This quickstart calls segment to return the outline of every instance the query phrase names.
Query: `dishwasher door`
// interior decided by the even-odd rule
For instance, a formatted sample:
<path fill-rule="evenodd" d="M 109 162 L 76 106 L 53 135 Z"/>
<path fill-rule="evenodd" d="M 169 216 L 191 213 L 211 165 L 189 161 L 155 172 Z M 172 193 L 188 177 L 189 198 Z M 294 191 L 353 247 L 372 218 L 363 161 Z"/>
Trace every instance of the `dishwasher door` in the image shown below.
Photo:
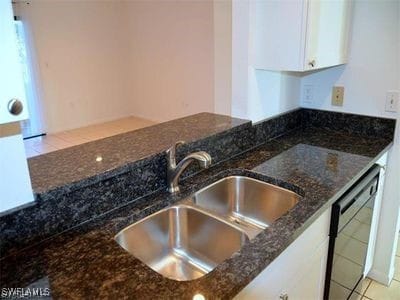
<path fill-rule="evenodd" d="M 374 201 L 375 197 L 371 197 L 361 208 L 348 223 L 344 225 L 338 234 L 335 242 L 331 280 L 330 291 L 331 298 L 335 299 L 334 295 L 338 295 L 342 294 L 344 290 L 343 287 L 349 291 L 348 298 L 353 291 L 360 291 L 358 284 L 364 276 L 364 269 L 368 246 Z"/>
<path fill-rule="evenodd" d="M 330 247 L 328 255 L 329 281 L 326 285 L 329 289 L 329 299 L 348 299 L 354 291 L 359 291 L 360 288 L 359 283 L 364 276 L 364 271 L 365 263 L 368 247 L 374 203 L 376 193 L 378 184 L 379 172 L 379 167 L 371 169 L 363 179 L 350 189 L 348 193 L 333 205 L 332 214 L 330 236 Z M 327 291 L 325 291 L 324 299 L 327 299 Z"/>

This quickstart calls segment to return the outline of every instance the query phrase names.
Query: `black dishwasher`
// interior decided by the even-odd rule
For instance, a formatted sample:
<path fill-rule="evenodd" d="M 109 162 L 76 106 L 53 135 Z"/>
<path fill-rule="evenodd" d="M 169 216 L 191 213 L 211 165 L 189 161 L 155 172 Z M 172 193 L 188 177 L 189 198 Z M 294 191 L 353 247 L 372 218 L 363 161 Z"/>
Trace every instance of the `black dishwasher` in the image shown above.
<path fill-rule="evenodd" d="M 380 167 L 376 164 L 346 192 L 338 201 L 333 203 L 329 239 L 329 245 L 325 284 L 324 299 L 335 299 L 339 297 L 344 297 L 341 299 L 349 299 L 352 294 L 358 287 L 358 285 L 364 276 L 364 269 L 367 252 L 374 201 L 378 185 Z"/>

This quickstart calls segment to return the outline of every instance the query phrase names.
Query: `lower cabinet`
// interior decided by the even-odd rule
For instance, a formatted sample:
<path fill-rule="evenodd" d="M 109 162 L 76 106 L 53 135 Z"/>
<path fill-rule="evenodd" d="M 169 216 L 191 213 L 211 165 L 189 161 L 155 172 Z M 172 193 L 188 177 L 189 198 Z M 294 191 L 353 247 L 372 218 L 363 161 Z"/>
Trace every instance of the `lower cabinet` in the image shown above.
<path fill-rule="evenodd" d="M 238 294 L 234 299 L 280 299 L 284 300 L 301 299 L 322 299 L 323 297 L 326 266 L 329 242 L 329 232 L 331 209 L 328 209 L 313 223 L 282 253 L 261 273 Z"/>
<path fill-rule="evenodd" d="M 324 290 L 326 266 L 329 242 L 329 239 L 326 239 L 310 259 L 307 265 L 303 267 L 301 271 L 288 283 L 289 288 L 287 290 L 283 290 L 278 297 L 285 298 L 285 296 L 290 300 L 295 299 L 303 300 L 308 299 L 322 299 Z M 290 285 L 292 282 L 292 286 Z"/>

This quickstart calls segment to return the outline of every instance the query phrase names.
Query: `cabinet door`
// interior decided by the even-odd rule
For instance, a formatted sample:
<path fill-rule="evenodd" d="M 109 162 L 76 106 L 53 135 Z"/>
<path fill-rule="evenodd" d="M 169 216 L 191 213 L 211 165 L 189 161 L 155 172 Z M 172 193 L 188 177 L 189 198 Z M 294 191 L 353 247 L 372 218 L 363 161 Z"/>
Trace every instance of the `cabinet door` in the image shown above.
<path fill-rule="evenodd" d="M 326 259 L 328 248 L 328 236 L 329 232 L 331 209 L 328 209 L 282 253 L 235 297 L 236 300 L 241 299 L 245 300 L 250 299 L 264 299 L 269 300 L 284 299 L 284 293 L 288 294 L 289 299 L 318 299 L 320 294 L 322 298 L 323 287 L 325 276 Z M 310 294 L 318 296 L 316 297 L 306 298 L 301 296 Z"/>
<path fill-rule="evenodd" d="M 287 290 L 282 290 L 280 296 L 283 300 L 286 294 L 287 298 L 291 300 L 296 299 L 300 300 L 309 299 L 323 299 L 324 286 L 325 282 L 325 276 L 327 260 L 329 241 L 328 237 L 318 249 L 313 256 L 303 268 L 296 275 L 288 284 L 293 283 Z"/>
<path fill-rule="evenodd" d="M 305 44 L 306 28 L 307 2 L 303 0 L 299 1 L 281 0 L 283 1 L 269 0 L 262 0 L 260 1 L 250 1 L 251 24 L 250 28 L 252 45 L 250 48 L 250 59 L 253 66 L 257 69 L 261 69 L 281 71 L 303 71 L 303 67 Z"/>
<path fill-rule="evenodd" d="M 307 28 L 306 45 L 304 68 L 306 70 L 321 68 L 347 63 L 347 48 L 351 9 L 351 1 L 347 0 L 328 0 L 324 1 L 316 0 L 308 0 Z"/>
<path fill-rule="evenodd" d="M 19 60 L 17 44 L 16 32 L 14 24 L 14 19 L 12 9 L 11 0 L 2 0 L 0 3 L 0 82 L 0 124 L 8 123 L 23 120 L 28 118 L 28 112 L 25 98 L 24 81 L 23 83 L 22 67 Z M 12 108 L 12 113 L 9 112 L 10 108 Z"/>

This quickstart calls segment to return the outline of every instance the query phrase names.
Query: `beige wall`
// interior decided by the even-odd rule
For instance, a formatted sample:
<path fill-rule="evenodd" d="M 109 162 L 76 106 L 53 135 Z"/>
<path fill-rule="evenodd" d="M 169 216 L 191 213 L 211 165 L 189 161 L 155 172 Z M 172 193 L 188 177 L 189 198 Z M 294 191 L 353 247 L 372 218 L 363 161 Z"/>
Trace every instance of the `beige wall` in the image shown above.
<path fill-rule="evenodd" d="M 28 5 L 24 2 L 18 2 L 16 11 L 22 16 L 32 30 L 34 45 L 38 59 L 39 74 L 42 85 L 42 98 L 45 109 L 45 127 L 48 132 L 55 132 L 131 115 L 135 115 L 157 121 L 163 121 L 203 111 L 214 111 L 214 62 L 213 1 L 207 1 L 98 1 L 36 0 Z"/>
<path fill-rule="evenodd" d="M 86 1 L 31 1 L 29 5 L 19 2 L 16 11 L 27 24 L 31 31 L 38 60 L 40 81 L 42 86 L 42 98 L 45 110 L 46 127 L 49 132 L 64 130 L 120 117 L 130 113 L 126 108 L 129 104 L 129 93 L 126 82 L 126 48 L 124 44 L 126 36 L 121 28 L 121 15 L 123 7 L 118 2 Z"/>
<path fill-rule="evenodd" d="M 214 108 L 216 113 L 231 115 L 232 105 L 232 1 L 214 1 Z"/>
<path fill-rule="evenodd" d="M 213 20 L 213 1 L 131 1 L 126 3 L 127 7 L 125 11 L 128 21 L 129 36 L 126 37 L 130 43 L 129 48 L 131 52 L 129 57 L 132 113 L 135 115 L 157 121 L 163 121 L 203 111 L 214 112 L 214 69 L 213 47 L 214 43 Z"/>

